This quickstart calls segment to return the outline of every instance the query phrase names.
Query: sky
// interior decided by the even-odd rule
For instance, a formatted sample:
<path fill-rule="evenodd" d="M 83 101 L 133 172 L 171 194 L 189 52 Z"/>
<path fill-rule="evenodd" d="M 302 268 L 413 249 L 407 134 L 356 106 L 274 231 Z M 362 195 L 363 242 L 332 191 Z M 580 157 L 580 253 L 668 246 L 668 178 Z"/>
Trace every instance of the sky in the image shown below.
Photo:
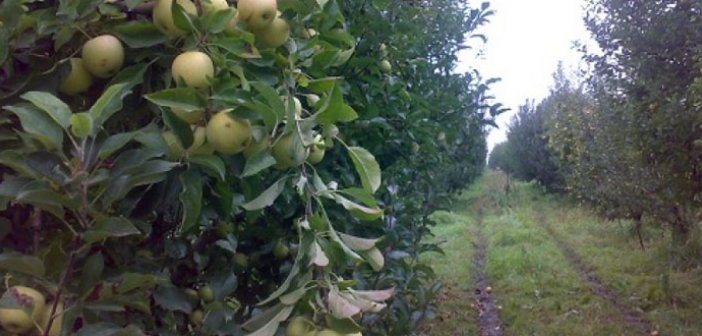
<path fill-rule="evenodd" d="M 488 145 L 490 149 L 496 144 L 506 140 L 506 130 L 510 119 L 527 99 L 539 101 L 547 96 L 553 81 L 553 74 L 557 67 L 559 61 L 563 61 L 566 69 L 577 69 L 581 64 L 581 54 L 573 48 L 573 41 L 591 42 L 583 21 L 585 0 L 490 0 L 490 6 L 496 13 L 489 18 L 490 22 L 479 29 L 478 33 L 485 34 L 488 40 L 485 45 L 476 40 L 472 44 L 476 49 L 461 54 L 458 71 L 465 71 L 472 68 L 478 69 L 484 79 L 498 77 L 502 80 L 491 85 L 491 92 L 498 102 L 511 109 L 498 117 L 497 122 L 499 129 L 491 129 L 488 138 Z M 479 6 L 481 1 L 469 0 L 471 7 Z"/>

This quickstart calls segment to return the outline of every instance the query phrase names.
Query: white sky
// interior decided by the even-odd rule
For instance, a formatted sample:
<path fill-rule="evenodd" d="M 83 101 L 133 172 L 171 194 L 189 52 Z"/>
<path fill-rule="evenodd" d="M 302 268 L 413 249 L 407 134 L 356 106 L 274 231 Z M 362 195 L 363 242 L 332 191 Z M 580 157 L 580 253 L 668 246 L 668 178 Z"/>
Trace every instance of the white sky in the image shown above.
<path fill-rule="evenodd" d="M 503 80 L 491 85 L 491 92 L 497 101 L 512 109 L 498 117 L 497 122 L 500 128 L 491 130 L 487 140 L 490 149 L 496 144 L 506 140 L 506 129 L 510 119 L 527 99 L 538 101 L 546 97 L 552 84 L 552 75 L 559 61 L 563 61 L 566 69 L 577 68 L 580 63 L 580 53 L 573 49 L 573 41 L 589 41 L 589 35 L 583 21 L 585 0 L 489 0 L 491 7 L 495 12 L 489 23 L 480 28 L 478 32 L 487 36 L 488 42 L 480 47 L 480 40 L 475 40 L 470 44 L 480 48 L 481 54 L 476 58 L 476 50 L 462 54 L 458 71 L 464 71 L 470 68 L 478 69 L 484 79 L 498 77 Z M 470 0 L 471 7 L 480 6 L 481 0 Z"/>

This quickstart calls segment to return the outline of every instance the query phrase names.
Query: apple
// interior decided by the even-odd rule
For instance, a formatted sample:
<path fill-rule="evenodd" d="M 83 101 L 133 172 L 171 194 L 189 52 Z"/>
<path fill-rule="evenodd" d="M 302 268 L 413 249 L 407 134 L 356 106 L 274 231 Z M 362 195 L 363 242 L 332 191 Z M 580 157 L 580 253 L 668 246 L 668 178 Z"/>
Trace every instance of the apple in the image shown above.
<path fill-rule="evenodd" d="M 277 17 L 277 0 L 239 0 L 237 6 L 240 19 L 246 22 L 249 29 L 254 31 L 263 29 L 271 24 Z"/>
<path fill-rule="evenodd" d="M 275 168 L 283 170 L 295 166 L 303 164 L 309 153 L 309 150 L 297 151 L 294 147 L 294 133 L 288 133 L 280 138 L 274 145 L 272 149 L 272 154 L 277 162 Z"/>
<path fill-rule="evenodd" d="M 191 312 L 191 313 L 189 317 L 191 323 L 196 325 L 200 325 L 203 323 L 204 319 L 204 313 L 201 309 L 196 309 Z"/>
<path fill-rule="evenodd" d="M 82 53 L 83 64 L 88 71 L 97 78 L 108 78 L 114 76 L 122 67 L 124 63 L 124 49 L 119 39 L 111 35 L 101 35 L 87 41 L 83 46 Z"/>
<path fill-rule="evenodd" d="M 60 336 L 63 324 L 63 320 L 64 302 L 59 302 L 57 305 L 53 321 L 47 335 L 50 336 Z M 48 302 L 45 306 L 43 318 L 43 327 L 45 330 L 48 325 L 51 318 L 51 312 L 54 302 Z"/>
<path fill-rule="evenodd" d="M 382 72 L 388 73 L 392 71 L 392 66 L 388 60 L 382 60 L 380 64 L 380 68 Z"/>
<path fill-rule="evenodd" d="M 319 331 L 314 335 L 317 336 L 345 336 L 331 329 L 325 329 L 320 331 Z"/>
<path fill-rule="evenodd" d="M 177 37 L 185 35 L 187 32 L 182 30 L 175 25 L 171 10 L 173 0 L 157 0 L 152 12 L 152 19 L 155 26 L 166 35 L 173 37 Z M 197 16 L 197 9 L 194 3 L 189 0 L 177 0 L 177 4 L 181 6 L 188 15 Z"/>
<path fill-rule="evenodd" d="M 314 333 L 315 328 L 312 322 L 303 317 L 295 317 L 291 319 L 286 328 L 285 336 L 314 336 L 315 332 Z"/>
<path fill-rule="evenodd" d="M 323 160 L 325 154 L 325 150 L 324 145 L 320 146 L 316 145 L 312 145 L 310 151 L 310 153 L 307 159 L 307 161 L 311 164 L 315 164 L 315 165 L 319 163 Z"/>
<path fill-rule="evenodd" d="M 258 153 L 265 151 L 269 147 L 270 143 L 270 139 L 267 134 L 263 134 L 260 141 L 255 141 L 246 148 L 243 152 L 243 154 L 247 159 Z"/>
<path fill-rule="evenodd" d="M 83 60 L 80 58 L 70 58 L 71 70 L 67 77 L 59 87 L 59 91 L 68 95 L 73 95 L 84 92 L 92 85 L 93 78 L 89 71 L 85 67 Z"/>
<path fill-rule="evenodd" d="M 239 22 L 239 13 L 237 12 L 231 20 L 230 20 L 225 29 L 226 32 L 232 34 L 230 33 L 234 33 L 238 31 L 238 27 L 237 26 Z"/>
<path fill-rule="evenodd" d="M 191 111 L 189 112 L 183 109 L 176 108 L 172 108 L 171 110 L 176 116 L 185 121 L 191 124 L 196 124 L 201 120 L 203 115 L 204 115 L 204 110 Z"/>
<path fill-rule="evenodd" d="M 205 285 L 201 287 L 200 287 L 198 291 L 198 297 L 202 300 L 207 303 L 212 302 L 214 299 L 214 293 L 212 289 L 209 285 Z"/>
<path fill-rule="evenodd" d="M 290 37 L 290 29 L 288 23 L 284 19 L 280 18 L 275 18 L 271 24 L 264 28 L 260 30 L 256 31 L 257 40 L 261 42 L 265 46 L 275 48 L 282 46 Z"/>
<path fill-rule="evenodd" d="M 288 245 L 281 241 L 278 241 L 274 247 L 273 250 L 273 254 L 276 258 L 280 259 L 284 259 L 288 257 L 290 251 Z"/>
<path fill-rule="evenodd" d="M 243 253 L 238 252 L 237 251 L 232 258 L 233 263 L 236 265 L 243 269 L 244 269 L 248 268 L 249 264 L 249 259 L 247 255 Z"/>
<path fill-rule="evenodd" d="M 318 95 L 314 94 L 307 94 L 306 97 L 307 104 L 311 107 L 313 107 L 320 101 L 320 97 Z"/>
<path fill-rule="evenodd" d="M 172 131 L 166 131 L 162 133 L 162 136 L 169 147 L 168 159 L 176 160 L 182 157 L 184 153 L 191 154 L 211 154 L 213 151 L 212 147 L 206 143 L 206 130 L 204 127 L 194 126 L 191 128 L 193 132 L 193 142 L 188 149 L 184 149 L 177 137 Z"/>
<path fill-rule="evenodd" d="M 214 77 L 214 65 L 210 57 L 205 53 L 198 51 L 189 51 L 179 54 L 174 60 L 171 67 L 172 75 L 174 79 L 178 83 L 183 83 L 188 86 L 198 89 L 207 89 L 210 85 L 210 79 Z"/>
<path fill-rule="evenodd" d="M 207 141 L 216 151 L 222 154 L 234 154 L 241 153 L 250 145 L 252 137 L 252 129 L 249 121 L 231 116 L 231 109 L 227 109 L 219 112 L 211 118 L 207 125 L 206 132 Z"/>
<path fill-rule="evenodd" d="M 225 10 L 229 8 L 229 5 L 226 0 L 203 0 L 202 4 L 204 13 L 210 13 L 216 11 Z"/>
<path fill-rule="evenodd" d="M 24 333 L 32 329 L 38 324 L 43 321 L 44 317 L 45 297 L 39 292 L 32 288 L 23 286 L 14 286 L 9 288 L 3 296 L 10 296 L 21 306 L 16 308 L 0 308 L 0 326 L 10 333 Z"/>

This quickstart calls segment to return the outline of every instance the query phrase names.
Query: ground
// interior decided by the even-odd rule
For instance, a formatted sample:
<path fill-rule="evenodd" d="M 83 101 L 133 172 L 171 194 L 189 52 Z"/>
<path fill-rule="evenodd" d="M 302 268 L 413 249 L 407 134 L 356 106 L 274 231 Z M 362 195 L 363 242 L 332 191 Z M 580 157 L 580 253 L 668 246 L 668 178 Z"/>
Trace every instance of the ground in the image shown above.
<path fill-rule="evenodd" d="M 435 267 L 444 289 L 437 318 L 429 322 L 423 329 L 425 335 L 680 335 L 702 335 L 702 268 L 676 269 L 670 266 L 670 242 L 663 229 L 650 225 L 645 234 L 645 251 L 641 248 L 627 221 L 604 221 L 587 208 L 561 195 L 547 195 L 536 184 L 513 181 L 499 173 L 489 172 L 475 185 L 458 198 L 451 210 L 437 212 L 432 217 L 438 224 L 433 230 L 434 240 L 440 242 L 446 255 L 435 254 L 426 257 Z"/>

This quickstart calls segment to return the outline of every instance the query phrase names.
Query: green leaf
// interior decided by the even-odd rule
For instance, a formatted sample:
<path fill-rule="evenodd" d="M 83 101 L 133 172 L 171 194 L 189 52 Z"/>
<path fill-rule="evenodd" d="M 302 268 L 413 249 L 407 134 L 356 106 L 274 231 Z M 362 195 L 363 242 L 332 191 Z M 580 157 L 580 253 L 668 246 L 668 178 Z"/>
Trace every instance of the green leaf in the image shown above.
<path fill-rule="evenodd" d="M 272 87 L 262 82 L 251 82 L 251 85 L 262 95 L 265 100 L 267 104 L 275 113 L 278 119 L 278 120 L 282 120 L 285 115 L 285 108 L 282 100 L 278 92 Z"/>
<path fill-rule="evenodd" d="M 384 258 L 382 254 L 378 248 L 374 248 L 366 251 L 359 252 L 364 259 L 370 264 L 373 270 L 377 272 L 383 269 L 384 263 Z"/>
<path fill-rule="evenodd" d="M 340 85 L 335 84 L 332 89 L 330 94 L 324 97 L 319 103 L 320 108 L 316 115 L 316 119 L 321 123 L 325 125 L 333 124 L 337 122 L 346 122 L 354 120 L 358 117 L 357 113 L 349 106 L 344 103 Z"/>
<path fill-rule="evenodd" d="M 172 1 L 171 12 L 175 26 L 179 29 L 183 31 L 191 31 L 194 27 L 193 23 L 189 15 L 180 4 L 176 1 Z"/>
<path fill-rule="evenodd" d="M 174 88 L 166 89 L 145 95 L 145 98 L 155 104 L 164 107 L 175 108 L 184 110 L 189 112 L 203 109 L 206 105 L 206 102 L 203 96 L 196 90 L 190 87 L 183 87 L 179 88 Z"/>
<path fill-rule="evenodd" d="M 122 280 L 117 288 L 117 293 L 126 293 L 133 290 L 137 289 L 146 288 L 152 287 L 159 284 L 164 281 L 159 277 L 151 274 L 131 273 L 126 273 L 122 275 Z"/>
<path fill-rule="evenodd" d="M 378 219 L 382 217 L 383 213 L 382 209 L 376 208 L 372 208 L 358 204 L 340 195 L 335 193 L 334 198 L 338 204 L 342 205 L 345 209 L 350 211 L 353 216 L 365 221 L 370 221 Z"/>
<path fill-rule="evenodd" d="M 92 116 L 88 113 L 82 112 L 71 115 L 70 120 L 71 127 L 71 131 L 76 137 L 80 138 L 84 138 L 92 134 L 93 134 L 93 123 Z"/>
<path fill-rule="evenodd" d="M 164 109 L 162 114 L 165 124 L 171 129 L 178 139 L 183 149 L 184 148 L 189 148 L 192 146 L 194 139 L 192 130 L 189 123 L 178 117 L 168 109 Z"/>
<path fill-rule="evenodd" d="M 4 218 L 0 218 L 0 243 L 12 230 L 12 224 L 8 219 Z"/>
<path fill-rule="evenodd" d="M 288 176 L 284 176 L 277 181 L 256 198 L 242 205 L 243 208 L 249 211 L 258 210 L 272 205 L 277 198 L 282 192 L 289 177 Z"/>
<path fill-rule="evenodd" d="M 180 175 L 180 181 L 182 185 L 182 190 L 180 194 L 180 199 L 183 209 L 183 213 L 180 230 L 182 232 L 188 232 L 197 224 L 199 219 L 202 205 L 203 184 L 202 177 L 196 170 L 188 170 Z"/>
<path fill-rule="evenodd" d="M 95 132 L 101 127 L 113 114 L 122 109 L 122 101 L 131 91 L 131 83 L 118 83 L 108 87 L 93 105 L 89 111 L 94 121 Z"/>
<path fill-rule="evenodd" d="M 161 44 L 167 41 L 169 39 L 162 32 L 158 30 L 152 22 L 144 21 L 134 21 L 116 26 L 114 29 L 115 34 L 131 48 L 145 48 Z"/>
<path fill-rule="evenodd" d="M 128 236 L 142 234 L 128 219 L 120 217 L 110 217 L 98 221 L 85 233 L 84 240 L 89 243 L 93 243 L 110 238 L 119 238 Z"/>
<path fill-rule="evenodd" d="M 329 309 L 332 314 L 335 318 L 340 319 L 350 318 L 360 313 L 361 309 L 352 303 L 344 297 L 340 295 L 336 288 L 332 288 L 329 292 L 327 298 Z"/>
<path fill-rule="evenodd" d="M 275 158 L 267 151 L 262 151 L 255 154 L 249 158 L 246 162 L 243 172 L 240 177 L 247 177 L 255 175 L 259 173 L 259 172 L 276 164 Z"/>
<path fill-rule="evenodd" d="M 216 178 L 221 181 L 224 181 L 226 176 L 226 167 L 224 162 L 221 158 L 216 155 L 208 154 L 195 154 L 188 157 L 190 162 L 199 166 L 206 172 L 210 175 Z"/>
<path fill-rule="evenodd" d="M 42 261 L 38 258 L 33 256 L 29 256 L 13 252 L 9 252 L 0 254 L 0 269 L 9 272 L 25 274 L 37 277 L 42 277 L 45 273 L 45 269 Z"/>
<path fill-rule="evenodd" d="M 179 311 L 187 314 L 191 313 L 193 309 L 193 305 L 187 295 L 179 288 L 171 285 L 164 286 L 160 286 L 155 292 L 153 297 L 156 304 L 170 311 Z"/>
<path fill-rule="evenodd" d="M 378 241 L 378 239 L 369 239 L 357 237 L 339 232 L 338 234 L 344 243 L 352 249 L 356 251 L 366 251 L 374 248 Z"/>
<path fill-rule="evenodd" d="M 63 131 L 60 125 L 55 122 L 45 113 L 31 105 L 17 105 L 4 107 L 18 116 L 24 131 L 28 133 L 52 149 L 61 148 L 63 144 Z"/>
<path fill-rule="evenodd" d="M 207 30 L 211 33 L 216 34 L 220 33 L 226 29 L 229 23 L 236 14 L 236 10 L 233 8 L 228 8 L 224 10 L 218 10 L 213 12 L 204 17 L 205 23 Z"/>
<path fill-rule="evenodd" d="M 128 133 L 121 133 L 113 135 L 106 139 L 102 144 L 98 153 L 98 157 L 101 159 L 104 159 L 110 156 L 123 147 L 133 139 L 136 135 L 133 131 Z"/>
<path fill-rule="evenodd" d="M 361 147 L 356 147 L 352 146 L 347 148 L 356 170 L 361 180 L 364 189 L 373 194 L 380 186 L 381 182 L 381 171 L 379 166 L 373 155 L 365 149 Z"/>
<path fill-rule="evenodd" d="M 94 324 L 90 324 L 82 327 L 78 333 L 76 333 L 76 336 L 145 336 L 144 332 L 136 326 L 132 325 L 123 328 L 112 323 L 106 322 L 99 322 Z"/>
<path fill-rule="evenodd" d="M 58 124 L 66 130 L 70 124 L 70 120 L 72 113 L 68 105 L 50 93 L 35 91 L 31 91 L 22 95 L 21 98 L 30 102 L 45 112 Z"/>
<path fill-rule="evenodd" d="M 104 258 L 101 252 L 98 251 L 87 259 L 84 265 L 81 269 L 80 285 L 79 286 L 80 290 L 80 294 L 88 294 L 101 279 L 104 269 Z"/>
<path fill-rule="evenodd" d="M 294 306 L 290 306 L 278 304 L 260 314 L 253 317 L 241 326 L 242 328 L 252 332 L 247 336 L 274 336 L 281 322 L 286 320 L 289 317 L 293 310 Z"/>

